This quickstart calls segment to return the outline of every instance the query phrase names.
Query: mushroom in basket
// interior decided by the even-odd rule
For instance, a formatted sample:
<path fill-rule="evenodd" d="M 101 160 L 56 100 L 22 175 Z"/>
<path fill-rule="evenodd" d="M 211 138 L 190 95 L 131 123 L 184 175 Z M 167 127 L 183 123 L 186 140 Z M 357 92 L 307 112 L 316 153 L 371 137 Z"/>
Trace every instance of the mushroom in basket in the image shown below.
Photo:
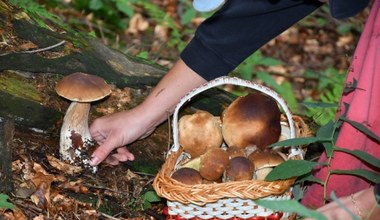
<path fill-rule="evenodd" d="M 223 112 L 221 117 L 222 123 L 222 134 L 225 142 L 230 148 L 231 146 L 243 148 L 255 146 L 259 148 L 263 148 L 278 141 L 281 133 L 281 127 L 280 122 L 281 112 L 275 100 L 269 96 L 259 92 L 255 92 L 242 97 L 239 97 L 230 104 Z"/>
<path fill-rule="evenodd" d="M 208 112 L 199 110 L 195 113 L 191 115 L 185 115 L 181 117 L 178 123 L 179 131 L 179 143 L 183 148 L 185 152 L 190 154 L 192 158 L 197 157 L 205 153 L 207 149 L 212 148 L 219 148 L 223 141 L 221 130 L 221 125 L 220 118 L 214 116 Z"/>
<path fill-rule="evenodd" d="M 111 88 L 101 77 L 84 73 L 78 72 L 62 78 L 57 84 L 55 89 L 58 94 L 59 95 L 71 101 L 71 103 L 66 112 L 61 129 L 60 136 L 60 149 L 59 151 L 62 159 L 67 161 L 72 164 L 89 166 L 89 158 L 83 158 L 83 155 L 88 155 L 87 149 L 94 145 L 88 128 L 88 118 L 91 104 L 89 103 L 102 99 L 111 93 Z"/>
<path fill-rule="evenodd" d="M 194 169 L 186 167 L 182 167 L 174 172 L 171 176 L 174 179 L 178 181 L 188 185 L 192 185 L 201 184 L 202 182 L 202 177 L 198 171 Z"/>
<path fill-rule="evenodd" d="M 254 166 L 254 179 L 260 180 L 264 180 L 265 178 L 273 168 L 285 161 L 284 157 L 279 153 L 276 151 L 266 149 L 264 150 L 257 150 L 251 153 L 248 157 L 248 158 Z"/>
<path fill-rule="evenodd" d="M 182 167 L 185 167 L 192 168 L 199 171 L 200 175 L 206 180 L 213 182 L 213 181 L 217 181 L 222 177 L 229 162 L 229 157 L 227 152 L 221 148 L 211 148 L 206 151 L 206 153 L 183 164 Z"/>
<path fill-rule="evenodd" d="M 253 179 L 254 167 L 254 166 L 248 158 L 243 156 L 238 156 L 231 159 L 230 160 L 228 165 L 225 171 L 224 178 L 224 182 L 237 181 L 249 180 Z"/>

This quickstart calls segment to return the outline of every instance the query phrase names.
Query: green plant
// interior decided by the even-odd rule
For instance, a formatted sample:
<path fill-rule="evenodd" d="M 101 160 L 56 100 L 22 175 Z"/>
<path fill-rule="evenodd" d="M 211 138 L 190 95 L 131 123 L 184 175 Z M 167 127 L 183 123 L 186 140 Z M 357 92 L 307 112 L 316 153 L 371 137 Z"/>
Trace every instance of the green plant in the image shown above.
<path fill-rule="evenodd" d="M 151 204 L 156 202 L 160 202 L 161 200 L 160 198 L 155 191 L 151 190 L 152 191 L 148 191 L 143 194 L 142 194 L 140 198 L 142 199 L 143 203 L 143 208 L 146 209 L 151 208 Z"/>
<path fill-rule="evenodd" d="M 332 120 L 334 120 L 339 101 L 342 94 L 345 83 L 346 74 L 339 73 L 335 68 L 329 68 L 321 72 L 307 71 L 305 73 L 305 77 L 318 79 L 318 87 L 316 92 L 320 94 L 319 99 L 315 100 L 309 97 L 304 100 L 303 104 L 306 108 L 305 112 L 306 116 L 312 118 L 319 126 L 323 125 Z"/>
<path fill-rule="evenodd" d="M 10 3 L 24 10 L 25 11 L 42 27 L 48 28 L 44 20 L 46 19 L 46 20 L 50 21 L 55 24 L 59 25 L 59 27 L 63 28 L 67 27 L 66 26 L 58 16 L 51 13 L 47 11 L 45 7 L 39 4 L 34 1 L 28 0 L 10 0 Z"/>
<path fill-rule="evenodd" d="M 140 195 L 136 198 L 130 200 L 128 204 L 129 207 L 135 210 L 142 210 L 151 208 L 152 204 L 153 203 L 160 202 L 161 200 L 161 199 L 154 190 L 149 190 Z"/>
<path fill-rule="evenodd" d="M 265 71 L 256 71 L 257 66 L 269 67 L 283 64 L 281 61 L 270 57 L 264 57 L 259 49 L 238 66 L 236 70 L 232 73 L 230 75 L 239 77 L 243 79 L 250 80 L 254 80 L 255 75 L 259 81 L 260 80 L 265 84 L 273 89 L 283 97 L 286 101 L 292 111 L 296 113 L 298 112 L 298 102 L 294 94 L 293 88 L 291 83 L 287 81 L 281 84 L 281 85 L 276 82 L 270 74 L 269 72 Z M 244 95 L 244 93 L 240 93 L 240 91 L 233 92 L 237 95 Z"/>
<path fill-rule="evenodd" d="M 12 203 L 8 202 L 8 200 L 9 196 L 5 194 L 1 193 L 0 194 L 0 208 L 9 209 L 14 209 L 15 207 Z"/>
<path fill-rule="evenodd" d="M 326 163 L 322 164 L 315 162 L 303 160 L 289 160 L 279 165 L 267 176 L 266 180 L 271 181 L 281 179 L 286 179 L 294 177 L 298 177 L 298 182 L 307 181 L 316 182 L 324 186 L 324 197 L 327 202 L 327 183 L 331 174 L 343 174 L 359 176 L 375 183 L 380 183 L 380 174 L 367 170 L 362 169 L 348 170 L 343 170 L 333 169 L 330 167 L 331 161 L 334 156 L 334 152 L 338 151 L 352 155 L 366 163 L 374 167 L 380 168 L 380 160 L 369 154 L 363 151 L 357 150 L 351 150 L 339 147 L 335 145 L 339 133 L 339 129 L 345 121 L 361 132 L 367 135 L 375 140 L 380 141 L 380 137 L 378 136 L 361 123 L 350 120 L 344 116 L 340 116 L 335 122 L 331 121 L 320 128 L 314 137 L 296 138 L 275 143 L 271 146 L 295 146 L 306 145 L 317 142 L 323 145 L 328 159 Z M 307 209 L 294 200 L 286 201 L 265 201 L 259 200 L 259 204 L 272 209 L 289 212 L 295 212 L 304 217 L 312 217 L 318 220 L 324 220 L 326 218 L 312 210 Z M 312 174 L 312 169 L 318 165 L 324 166 L 328 168 L 328 174 L 325 180 L 316 179 Z M 333 192 L 330 196 L 333 200 L 338 201 Z"/>

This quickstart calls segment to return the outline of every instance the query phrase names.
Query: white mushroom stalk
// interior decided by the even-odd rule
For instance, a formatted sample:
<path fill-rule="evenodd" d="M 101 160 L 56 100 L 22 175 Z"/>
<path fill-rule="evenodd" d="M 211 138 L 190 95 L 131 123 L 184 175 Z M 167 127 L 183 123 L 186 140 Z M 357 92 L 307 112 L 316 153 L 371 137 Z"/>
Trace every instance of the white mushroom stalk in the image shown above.
<path fill-rule="evenodd" d="M 72 102 L 66 112 L 61 129 L 60 138 L 60 147 L 59 151 L 62 159 L 70 162 L 71 164 L 75 164 L 82 155 L 84 151 L 87 151 L 92 143 L 92 138 L 89 132 L 88 123 L 88 119 L 90 108 L 91 107 L 90 103 Z"/>

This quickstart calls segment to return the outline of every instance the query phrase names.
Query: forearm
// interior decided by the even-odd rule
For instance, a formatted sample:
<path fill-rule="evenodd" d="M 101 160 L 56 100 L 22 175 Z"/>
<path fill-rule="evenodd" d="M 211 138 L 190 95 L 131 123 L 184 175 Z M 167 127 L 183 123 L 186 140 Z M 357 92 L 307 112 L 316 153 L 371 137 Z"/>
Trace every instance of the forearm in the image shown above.
<path fill-rule="evenodd" d="M 191 69 L 180 59 L 163 78 L 139 107 L 143 111 L 148 111 L 146 115 L 148 116 L 147 121 L 149 124 L 149 126 L 155 127 L 167 119 L 168 115 L 171 115 L 176 105 L 180 99 L 193 89 L 207 82 L 204 79 Z"/>

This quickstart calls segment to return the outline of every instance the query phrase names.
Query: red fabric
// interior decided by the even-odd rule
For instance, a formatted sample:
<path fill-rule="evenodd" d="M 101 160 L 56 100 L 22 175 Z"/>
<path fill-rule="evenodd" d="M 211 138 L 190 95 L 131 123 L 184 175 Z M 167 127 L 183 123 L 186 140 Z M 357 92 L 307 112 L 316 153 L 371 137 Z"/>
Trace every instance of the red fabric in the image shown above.
<path fill-rule="evenodd" d="M 347 111 L 347 118 L 354 121 L 364 124 L 378 136 L 380 136 L 380 0 L 375 0 L 356 49 L 346 81 L 346 85 L 355 85 L 354 80 L 357 81 L 356 89 L 342 96 L 340 103 L 340 107 L 337 113 L 338 116 Z M 343 123 L 336 145 L 345 148 L 353 150 L 361 150 L 380 158 L 380 143 L 373 140 L 347 123 Z M 371 183 L 362 178 L 350 175 L 331 175 L 327 184 L 327 197 L 333 190 L 338 197 L 346 196 L 353 193 L 370 187 Z M 376 169 L 368 166 L 358 159 L 348 154 L 340 152 L 335 152 L 334 157 L 331 163 L 331 169 L 341 169 L 345 170 L 358 169 Z M 317 208 L 323 205 L 323 187 L 318 184 L 313 184 L 308 189 L 302 202 L 306 206 L 312 208 Z M 315 176 L 325 182 L 328 171 L 325 167 L 316 171 Z M 326 161 L 326 157 L 324 153 L 318 162 L 322 162 Z M 350 104 L 347 110 L 345 106 L 345 103 Z M 375 172 L 380 172 L 378 168 Z"/>

